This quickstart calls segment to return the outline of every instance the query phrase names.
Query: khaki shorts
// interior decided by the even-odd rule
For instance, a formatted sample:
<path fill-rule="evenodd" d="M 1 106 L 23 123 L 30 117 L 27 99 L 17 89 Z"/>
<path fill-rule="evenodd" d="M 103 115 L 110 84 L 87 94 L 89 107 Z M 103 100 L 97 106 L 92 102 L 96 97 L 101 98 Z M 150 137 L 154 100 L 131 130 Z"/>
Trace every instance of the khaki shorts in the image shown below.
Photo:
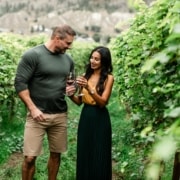
<path fill-rule="evenodd" d="M 28 114 L 26 120 L 24 135 L 24 145 L 23 152 L 25 156 L 37 156 L 41 154 L 42 152 L 43 140 L 46 133 L 47 135 L 49 146 L 49 148 L 50 152 L 54 152 L 61 153 L 66 151 L 67 149 L 67 113 L 53 114 L 44 114 L 46 118 L 46 121 L 40 122 L 34 121 L 28 112 Z"/>

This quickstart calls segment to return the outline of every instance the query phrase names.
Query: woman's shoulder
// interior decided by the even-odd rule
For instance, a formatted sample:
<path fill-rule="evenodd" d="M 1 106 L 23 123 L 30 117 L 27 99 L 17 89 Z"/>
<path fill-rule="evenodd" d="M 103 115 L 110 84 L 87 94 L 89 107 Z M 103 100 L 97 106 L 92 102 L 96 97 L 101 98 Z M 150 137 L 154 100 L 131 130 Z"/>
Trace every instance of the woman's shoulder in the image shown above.
<path fill-rule="evenodd" d="M 108 79 L 114 80 L 114 78 L 113 74 L 108 74 Z"/>
<path fill-rule="evenodd" d="M 108 75 L 105 81 L 105 85 L 107 83 L 112 83 L 113 85 L 114 80 L 114 76 L 112 74 L 108 74 Z"/>

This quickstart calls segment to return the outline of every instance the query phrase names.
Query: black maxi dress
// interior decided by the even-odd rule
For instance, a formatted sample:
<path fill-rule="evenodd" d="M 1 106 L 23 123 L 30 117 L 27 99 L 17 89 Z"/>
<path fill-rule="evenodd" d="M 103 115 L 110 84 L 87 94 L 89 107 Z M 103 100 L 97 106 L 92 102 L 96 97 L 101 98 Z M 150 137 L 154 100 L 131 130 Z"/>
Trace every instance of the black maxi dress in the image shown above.
<path fill-rule="evenodd" d="M 81 114 L 78 128 L 77 151 L 77 161 L 76 176 L 76 180 L 112 180 L 112 167 L 111 154 L 112 136 L 111 123 L 109 113 L 106 107 L 101 108 L 96 105 L 92 105 L 84 104 Z"/>

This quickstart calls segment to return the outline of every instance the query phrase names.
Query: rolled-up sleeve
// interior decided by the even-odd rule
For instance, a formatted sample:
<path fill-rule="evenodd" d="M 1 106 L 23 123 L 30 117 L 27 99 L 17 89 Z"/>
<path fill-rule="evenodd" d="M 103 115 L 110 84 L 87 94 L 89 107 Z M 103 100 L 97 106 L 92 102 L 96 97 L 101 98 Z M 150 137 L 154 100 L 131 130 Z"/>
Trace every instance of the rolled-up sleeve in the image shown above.
<path fill-rule="evenodd" d="M 14 86 L 17 93 L 18 93 L 24 90 L 28 89 L 28 83 L 31 78 L 32 78 L 34 71 L 36 67 L 35 59 L 32 55 L 32 53 L 30 57 L 30 52 L 29 54 L 28 52 L 24 54 L 21 59 L 17 67 L 14 83 Z"/>

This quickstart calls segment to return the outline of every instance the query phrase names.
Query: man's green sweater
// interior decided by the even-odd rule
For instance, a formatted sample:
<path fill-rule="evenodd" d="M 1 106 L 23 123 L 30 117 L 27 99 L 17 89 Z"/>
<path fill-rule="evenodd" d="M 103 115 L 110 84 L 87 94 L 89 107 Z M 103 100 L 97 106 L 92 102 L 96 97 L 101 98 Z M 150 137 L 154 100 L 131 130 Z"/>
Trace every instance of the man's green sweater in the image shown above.
<path fill-rule="evenodd" d="M 67 104 L 64 97 L 66 82 L 66 78 L 69 72 L 74 69 L 74 64 L 72 59 L 66 54 L 57 54 L 50 52 L 44 45 L 40 45 L 33 48 L 24 53 L 20 62 L 19 63 L 15 79 L 15 88 L 18 93 L 24 90 L 28 89 L 31 97 L 36 106 L 43 112 L 48 113 L 61 113 L 67 111 Z"/>

